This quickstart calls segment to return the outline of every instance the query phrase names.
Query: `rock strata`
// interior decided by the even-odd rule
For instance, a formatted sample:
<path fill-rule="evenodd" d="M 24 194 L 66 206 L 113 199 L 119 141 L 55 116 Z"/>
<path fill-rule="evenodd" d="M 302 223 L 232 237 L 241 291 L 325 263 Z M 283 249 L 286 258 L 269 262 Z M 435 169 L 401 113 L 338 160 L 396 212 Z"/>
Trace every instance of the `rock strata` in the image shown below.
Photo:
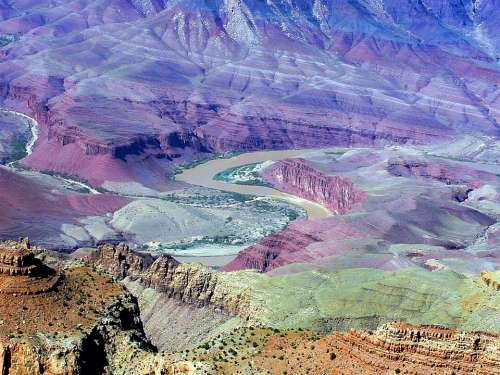
<path fill-rule="evenodd" d="M 0 294 L 22 294 L 26 295 L 44 293 L 53 289 L 59 281 L 60 276 L 56 271 L 44 265 L 34 254 L 30 249 L 29 243 L 27 240 L 20 243 L 11 243 L 13 242 L 0 243 Z"/>
<path fill-rule="evenodd" d="M 447 329 L 436 326 L 417 326 L 401 323 L 391 323 L 382 326 L 374 332 L 360 332 L 354 331 L 341 335 L 344 344 L 354 349 L 353 353 L 360 361 L 380 370 L 387 370 L 391 368 L 391 362 L 397 361 L 403 366 L 408 368 L 408 373 L 422 373 L 423 368 L 430 372 L 424 373 L 445 373 L 445 371 L 453 371 L 457 374 L 500 374 L 500 335 L 478 332 L 461 332 Z"/>
<path fill-rule="evenodd" d="M 431 180 L 438 181 L 447 185 L 464 185 L 472 189 L 476 188 L 487 182 L 497 178 L 494 174 L 487 172 L 478 170 L 465 166 L 443 162 L 420 160 L 410 160 L 402 158 L 394 158 L 387 161 L 387 170 L 391 175 L 399 177 L 412 177 Z"/>
<path fill-rule="evenodd" d="M 267 237 L 262 240 L 258 243 L 247 248 L 238 254 L 236 258 L 222 268 L 223 271 L 234 271 L 244 269 L 255 269 L 261 272 L 267 272 L 286 264 L 286 260 L 280 256 L 284 253 L 290 255 L 301 251 L 311 244 L 320 240 L 313 235 L 304 233 L 289 228 L 288 229 Z"/>
<path fill-rule="evenodd" d="M 321 204 L 328 208 L 332 212 L 340 214 L 344 214 L 352 210 L 355 204 L 363 200 L 364 194 L 354 186 L 353 182 L 349 178 L 341 176 L 328 176 L 311 166 L 303 159 L 288 159 L 277 162 L 265 170 L 264 173 L 266 180 L 278 189 Z"/>
<path fill-rule="evenodd" d="M 500 374 L 500 335 L 481 332 L 461 332 L 436 326 L 416 326 L 403 323 L 393 322 L 381 326 L 374 331 L 359 331 L 339 332 L 320 338 L 305 333 L 295 332 L 278 335 L 270 339 L 262 351 L 253 358 L 256 366 L 273 374 L 292 373 L 312 373 L 317 374 L 332 373 L 364 375 L 373 374 L 427 374 L 431 375 L 450 374 L 460 375 L 471 374 L 485 375 Z M 278 352 L 286 357 L 287 361 L 274 361 Z M 309 358 L 306 364 L 302 358 Z"/>
<path fill-rule="evenodd" d="M 248 315 L 250 300 L 247 290 L 247 286 L 232 282 L 224 273 L 220 273 L 198 263 L 186 264 L 181 264 L 169 255 L 162 255 L 156 258 L 131 251 L 124 243 L 116 246 L 108 245 L 102 245 L 93 253 L 88 258 L 89 263 L 99 267 L 120 279 L 127 277 L 140 282 L 143 286 L 152 288 L 175 300 L 197 306 L 210 306 L 228 313 L 243 316 Z"/>
<path fill-rule="evenodd" d="M 74 375 L 79 374 L 112 375 L 192 374 L 194 369 L 191 363 L 179 363 L 173 358 L 156 353 L 155 349 L 147 340 L 143 329 L 137 300 L 120 285 L 88 268 L 70 263 L 60 271 L 51 270 L 32 254 L 28 241 L 1 243 L 0 257 L 3 267 L 2 278 L 12 279 L 18 286 L 15 293 L 0 293 L 0 367 L 2 375 Z M 32 291 L 33 286 L 38 287 L 37 280 L 53 275 L 61 275 L 57 288 Z M 26 287 L 25 293 L 18 291 Z"/>
<path fill-rule="evenodd" d="M 485 283 L 488 286 L 494 289 L 495 290 L 500 291 L 500 271 L 492 272 L 485 271 L 481 272 L 481 278 Z"/>

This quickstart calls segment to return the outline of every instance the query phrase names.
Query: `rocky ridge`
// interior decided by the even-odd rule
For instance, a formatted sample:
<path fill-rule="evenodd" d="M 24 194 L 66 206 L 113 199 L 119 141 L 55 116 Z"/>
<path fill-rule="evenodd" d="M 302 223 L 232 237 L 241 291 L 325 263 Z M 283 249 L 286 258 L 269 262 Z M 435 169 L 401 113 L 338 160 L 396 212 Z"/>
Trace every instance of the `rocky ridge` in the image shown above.
<path fill-rule="evenodd" d="M 88 258 L 88 262 L 99 267 L 119 279 L 129 278 L 134 281 L 138 281 L 145 287 L 152 288 L 177 301 L 200 307 L 205 306 L 210 306 L 228 313 L 245 317 L 249 315 L 250 307 L 250 297 L 246 283 L 236 283 L 235 280 L 224 274 L 197 263 L 184 264 L 177 261 L 169 255 L 162 255 L 155 258 L 150 255 L 133 252 L 125 243 L 114 246 L 108 245 L 99 246 Z M 256 272 L 248 271 L 249 277 Z"/>
<path fill-rule="evenodd" d="M 417 326 L 401 323 L 392 323 L 381 326 L 374 332 L 366 332 L 352 331 L 340 336 L 346 347 L 354 348 L 354 354 L 362 362 L 381 370 L 387 370 L 391 368 L 385 361 L 397 361 L 405 365 L 410 373 L 418 373 L 425 368 L 432 373 L 443 373 L 447 371 L 455 371 L 455 373 L 496 374 L 500 373 L 500 336 L 496 334 L 490 334 L 482 332 L 462 332 L 446 329 L 436 326 Z"/>
<path fill-rule="evenodd" d="M 0 367 L 3 375 L 39 375 L 44 374 L 59 375 L 94 374 L 112 375 L 139 374 L 193 374 L 193 365 L 183 363 L 176 364 L 175 359 L 156 354 L 155 350 L 145 336 L 136 299 L 121 286 L 85 267 L 75 264 L 68 264 L 60 270 L 48 272 L 49 268 L 33 256 L 27 243 L 17 243 L 9 242 L 1 244 L 2 262 L 10 264 L 17 272 L 4 273 L 2 277 L 10 280 L 11 285 L 17 284 L 29 288 L 31 283 L 23 283 L 23 278 L 29 277 L 46 278 L 55 273 L 61 276 L 56 288 L 37 289 L 35 293 L 21 293 L 17 292 L 0 294 Z M 27 272 L 23 265 L 32 266 Z M 44 273 L 34 272 L 44 269 Z"/>
<path fill-rule="evenodd" d="M 461 332 L 436 326 L 417 326 L 394 322 L 380 326 L 376 331 L 360 331 L 338 332 L 320 338 L 311 336 L 307 333 L 291 332 L 272 337 L 254 358 L 257 367 L 275 374 L 281 374 L 283 370 L 289 373 L 311 373 L 372 374 L 376 373 L 389 374 L 427 374 L 431 375 L 452 374 L 460 375 L 471 374 L 499 374 L 500 350 L 500 335 L 481 332 Z M 273 360 L 279 352 L 286 357 L 286 361 Z M 310 358 L 306 363 L 303 358 Z"/>
<path fill-rule="evenodd" d="M 342 176 L 328 176 L 308 164 L 306 160 L 298 158 L 299 159 L 288 159 L 280 161 L 276 163 L 264 170 L 264 175 L 267 181 L 278 189 L 297 196 L 320 203 L 336 214 L 344 214 L 352 210 L 354 205 L 363 200 L 364 194 L 354 186 L 353 182 L 349 178 Z"/>
<path fill-rule="evenodd" d="M 319 240 L 312 234 L 308 234 L 289 228 L 288 229 L 267 237 L 262 240 L 257 244 L 253 245 L 238 253 L 235 259 L 225 265 L 222 269 L 224 271 L 233 271 L 245 269 L 255 269 L 261 272 L 268 272 L 287 263 L 280 257 L 285 249 L 287 254 L 292 254 L 301 251 L 309 245 Z"/>

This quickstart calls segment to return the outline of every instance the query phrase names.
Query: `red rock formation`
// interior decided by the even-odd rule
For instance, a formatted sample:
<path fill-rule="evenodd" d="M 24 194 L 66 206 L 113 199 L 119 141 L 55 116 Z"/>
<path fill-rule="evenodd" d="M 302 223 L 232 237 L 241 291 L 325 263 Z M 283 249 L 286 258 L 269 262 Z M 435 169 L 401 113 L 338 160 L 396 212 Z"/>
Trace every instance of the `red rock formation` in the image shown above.
<path fill-rule="evenodd" d="M 289 228 L 288 229 L 267 237 L 257 244 L 249 247 L 239 253 L 235 259 L 222 268 L 223 271 L 232 271 L 244 269 L 256 269 L 263 273 L 286 264 L 286 260 L 281 257 L 282 253 L 286 253 L 288 255 L 302 251 L 309 245 L 320 240 L 311 235 Z M 315 259 L 311 256 L 310 260 Z"/>
<path fill-rule="evenodd" d="M 471 374 L 484 375 L 500 374 L 500 335 L 481 332 L 460 332 L 435 326 L 415 326 L 403 323 L 389 323 L 380 327 L 374 332 L 364 331 L 337 332 L 322 338 L 314 337 L 307 333 L 293 332 L 277 335 L 271 338 L 261 352 L 253 358 L 257 368 L 270 371 L 273 375 L 285 373 L 294 374 L 302 373 L 319 374 L 366 375 L 380 374 L 447 375 L 462 375 Z M 275 359 L 279 356 L 285 357 L 286 361 Z"/>
<path fill-rule="evenodd" d="M 34 253 L 30 251 L 29 243 L 27 241 L 22 243 L 11 243 L 13 242 L 0 243 L 0 294 L 23 295 L 31 295 L 45 293 L 53 289 L 59 281 L 60 277 L 58 273 L 43 264 L 39 259 L 35 258 Z"/>
<path fill-rule="evenodd" d="M 352 331 L 338 336 L 339 345 L 350 349 L 353 355 L 360 363 L 378 370 L 390 370 L 396 361 L 400 364 L 399 368 L 405 368 L 409 373 L 416 374 L 448 373 L 463 374 L 500 374 L 500 335 L 481 332 L 460 332 L 435 326 L 415 326 L 403 323 L 390 323 L 381 327 L 374 332 Z"/>
<path fill-rule="evenodd" d="M 300 159 L 288 159 L 275 163 L 264 171 L 264 175 L 267 181 L 280 190 L 296 195 L 300 197 L 320 203 L 335 213 L 345 214 L 353 209 L 354 205 L 362 200 L 365 195 L 357 189 L 349 178 L 340 176 L 326 176 L 321 172 L 307 164 L 306 160 Z"/>

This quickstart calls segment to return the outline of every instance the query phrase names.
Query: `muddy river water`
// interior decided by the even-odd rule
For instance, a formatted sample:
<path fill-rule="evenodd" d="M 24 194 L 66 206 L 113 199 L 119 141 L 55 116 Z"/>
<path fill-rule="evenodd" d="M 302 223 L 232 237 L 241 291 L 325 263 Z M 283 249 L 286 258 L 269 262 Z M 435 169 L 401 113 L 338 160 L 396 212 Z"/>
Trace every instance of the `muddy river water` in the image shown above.
<path fill-rule="evenodd" d="M 319 151 L 317 150 L 281 150 L 279 151 L 264 151 L 244 153 L 230 158 L 226 158 L 214 159 L 186 170 L 176 176 L 177 180 L 192 184 L 225 191 L 258 196 L 272 197 L 285 200 L 293 204 L 303 208 L 311 219 L 327 217 L 333 215 L 330 211 L 320 204 L 285 193 L 269 187 L 250 185 L 233 184 L 213 179 L 217 174 L 227 169 L 249 164 L 270 161 L 276 161 L 288 158 L 300 157 L 310 152 Z"/>

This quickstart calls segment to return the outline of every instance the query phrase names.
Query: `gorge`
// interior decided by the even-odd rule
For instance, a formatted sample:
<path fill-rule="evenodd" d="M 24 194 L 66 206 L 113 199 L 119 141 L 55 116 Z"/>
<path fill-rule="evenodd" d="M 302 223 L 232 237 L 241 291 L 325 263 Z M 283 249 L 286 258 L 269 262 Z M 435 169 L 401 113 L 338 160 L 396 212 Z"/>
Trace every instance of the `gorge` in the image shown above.
<path fill-rule="evenodd" d="M 500 164 L 500 14 L 497 0 L 0 0 L 0 375 L 18 375 L 313 374 L 499 374 Z"/>

